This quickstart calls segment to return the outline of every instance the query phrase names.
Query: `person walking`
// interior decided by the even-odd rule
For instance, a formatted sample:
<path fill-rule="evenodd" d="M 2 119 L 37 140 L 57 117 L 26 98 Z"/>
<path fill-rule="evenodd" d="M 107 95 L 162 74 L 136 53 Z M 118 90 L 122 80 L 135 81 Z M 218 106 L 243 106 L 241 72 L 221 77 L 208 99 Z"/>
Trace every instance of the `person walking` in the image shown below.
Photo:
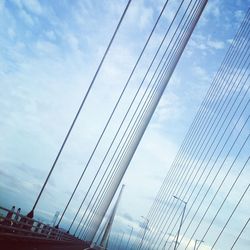
<path fill-rule="evenodd" d="M 14 219 L 17 223 L 19 220 L 19 216 L 20 218 L 19 214 L 20 215 L 21 208 L 18 208 L 14 218 Z"/>
<path fill-rule="evenodd" d="M 13 214 L 15 210 L 15 206 L 12 206 L 12 209 L 8 211 L 8 212 L 5 218 L 8 220 L 6 221 L 10 221 L 12 218 Z"/>

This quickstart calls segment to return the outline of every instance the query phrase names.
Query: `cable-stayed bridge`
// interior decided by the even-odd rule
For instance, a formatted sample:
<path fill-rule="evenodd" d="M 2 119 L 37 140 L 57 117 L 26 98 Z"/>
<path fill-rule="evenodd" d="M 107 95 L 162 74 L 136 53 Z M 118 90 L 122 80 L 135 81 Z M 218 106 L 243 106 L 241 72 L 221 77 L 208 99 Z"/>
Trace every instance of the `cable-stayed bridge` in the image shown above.
<path fill-rule="evenodd" d="M 179 249 L 175 244 L 183 244 L 186 250 L 195 243 L 194 239 L 199 239 L 199 245 L 206 241 L 208 233 L 214 235 L 210 245 L 212 250 L 223 237 L 224 231 L 233 218 L 242 200 L 249 202 L 249 181 L 245 182 L 245 176 L 249 170 L 249 96 L 249 14 L 249 9 L 216 75 L 196 116 L 164 181 L 147 216 L 149 221 L 148 225 L 151 230 L 147 230 L 144 240 L 145 247 L 156 249 L 170 249 L 174 245 Z M 214 225 L 223 213 L 227 214 L 226 219 L 219 228 Z M 245 223 L 241 223 L 242 230 L 238 231 L 239 237 L 249 221 L 249 213 L 243 219 Z M 230 249 L 233 249 L 238 239 L 237 235 L 232 238 Z M 237 191 L 237 200 L 230 197 Z M 179 232 L 180 226 L 183 231 Z M 178 232 L 177 237 L 174 232 Z"/>
<path fill-rule="evenodd" d="M 210 249 L 216 249 L 216 245 L 223 235 L 224 231 L 236 212 L 238 207 L 249 195 L 249 182 L 239 186 L 242 177 L 249 167 L 249 34 L 249 10 L 232 43 L 190 128 L 145 220 L 145 224 L 137 236 L 136 240 L 126 245 L 126 249 L 197 249 L 209 241 Z M 164 3 L 139 55 L 126 82 L 109 116 L 74 188 L 62 211 L 56 224 L 51 226 L 45 224 L 36 219 L 36 209 L 53 172 L 58 166 L 57 162 L 61 155 L 95 82 L 97 76 L 119 31 L 120 26 L 125 20 L 131 1 L 127 3 L 121 17 L 87 91 L 69 129 L 33 206 L 27 215 L 22 215 L 2 207 L 1 226 L 1 241 L 12 249 L 82 249 L 90 247 L 90 243 L 96 242 L 100 237 L 102 222 L 113 198 L 164 91 L 196 25 L 207 3 L 205 0 L 184 0 L 179 2 L 175 13 L 166 28 L 159 46 L 156 50 L 142 79 L 120 121 L 118 127 L 110 141 L 107 149 L 93 177 L 90 181 L 82 200 L 67 228 L 62 227 L 65 217 L 79 187 L 106 132 L 116 113 L 125 92 L 145 52 L 149 43 L 154 36 L 162 16 L 168 13 L 169 0 Z M 228 213 L 227 220 L 223 222 L 219 230 L 213 230 L 214 223 L 219 217 L 228 200 L 231 204 Z M 241 234 L 248 225 L 249 215 L 244 218 L 246 224 L 242 224 L 237 236 L 232 239 L 231 249 L 236 245 Z M 122 245 L 110 240 L 109 249 L 125 249 Z M 238 187 L 238 200 L 230 201 L 230 195 Z M 230 186 L 228 182 L 231 171 L 236 171 L 236 177 L 230 179 Z M 213 237 L 206 238 L 213 231 Z M 225 184 L 229 188 L 224 190 Z"/>

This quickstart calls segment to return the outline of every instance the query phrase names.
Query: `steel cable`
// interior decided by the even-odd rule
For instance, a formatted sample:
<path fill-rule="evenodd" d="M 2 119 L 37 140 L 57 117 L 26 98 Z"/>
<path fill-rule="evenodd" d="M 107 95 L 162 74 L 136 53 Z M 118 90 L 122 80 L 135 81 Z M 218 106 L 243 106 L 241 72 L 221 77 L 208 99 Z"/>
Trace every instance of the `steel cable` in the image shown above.
<path fill-rule="evenodd" d="M 158 198 L 157 196 L 156 200 Z M 232 43 L 232 45 L 233 45 L 233 44 Z M 230 50 L 229 49 L 229 51 L 230 51 Z M 225 58 L 224 57 L 224 59 L 225 59 Z M 193 125 L 193 124 L 192 123 L 192 125 Z M 174 179 L 174 178 L 173 177 L 173 179 Z"/>

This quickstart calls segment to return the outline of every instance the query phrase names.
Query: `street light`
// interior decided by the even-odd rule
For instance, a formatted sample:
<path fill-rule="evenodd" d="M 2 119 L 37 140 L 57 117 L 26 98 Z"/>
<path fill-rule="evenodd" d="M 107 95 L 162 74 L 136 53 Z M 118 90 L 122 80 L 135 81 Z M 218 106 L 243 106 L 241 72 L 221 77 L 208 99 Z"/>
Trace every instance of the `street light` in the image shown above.
<path fill-rule="evenodd" d="M 200 240 L 196 239 L 195 241 L 194 250 L 196 250 L 196 246 L 199 241 L 201 243 L 197 246 L 197 250 L 198 250 L 199 246 L 203 241 L 204 243 L 204 240 Z"/>
<path fill-rule="evenodd" d="M 165 243 L 163 247 L 163 250 L 165 249 L 166 245 L 168 242 L 169 237 L 172 237 L 175 236 L 169 233 L 168 234 L 169 236 Z"/>
<path fill-rule="evenodd" d="M 143 216 L 140 217 L 147 221 L 146 225 L 145 223 L 145 228 L 143 236 L 140 243 L 139 249 L 141 249 L 143 242 L 146 232 L 149 222 L 149 219 L 148 219 Z"/>
<path fill-rule="evenodd" d="M 117 244 L 118 247 L 119 241 L 119 235 L 117 235 L 113 238 L 115 238 L 113 244 L 114 249 Z"/>
<path fill-rule="evenodd" d="M 131 237 L 133 231 L 133 227 L 129 225 L 127 226 L 131 228 L 130 234 L 128 239 L 127 244 L 125 249 L 128 249 L 128 247 Z"/>
<path fill-rule="evenodd" d="M 173 196 L 173 197 L 183 203 L 184 203 L 184 206 L 183 210 L 180 224 L 177 234 L 177 238 L 175 242 L 174 250 L 176 250 L 178 246 L 178 240 L 180 232 L 184 217 L 186 206 L 187 204 L 188 203 L 179 198 L 175 196 Z"/>
<path fill-rule="evenodd" d="M 124 231 L 123 233 L 119 244 L 118 250 L 120 249 L 123 239 L 124 235 Z"/>

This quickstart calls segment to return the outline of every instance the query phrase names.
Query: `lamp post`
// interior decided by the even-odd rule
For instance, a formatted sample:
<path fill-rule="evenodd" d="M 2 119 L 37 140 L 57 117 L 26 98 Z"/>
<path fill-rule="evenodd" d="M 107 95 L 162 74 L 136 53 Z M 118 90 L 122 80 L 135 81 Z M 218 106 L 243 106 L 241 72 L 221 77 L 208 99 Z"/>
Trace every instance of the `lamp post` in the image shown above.
<path fill-rule="evenodd" d="M 187 204 L 188 203 L 179 198 L 175 196 L 173 196 L 173 197 L 183 203 L 184 203 L 184 207 L 183 210 L 180 224 L 177 234 L 177 236 L 174 247 L 174 250 L 176 250 L 178 246 L 178 240 L 180 232 L 184 217 L 186 206 Z"/>
<path fill-rule="evenodd" d="M 131 228 L 130 234 L 128 239 L 127 244 L 125 249 L 128 249 L 129 241 L 130 243 L 131 236 L 133 232 L 133 227 L 129 225 L 127 226 Z"/>
<path fill-rule="evenodd" d="M 114 237 L 113 246 L 114 250 L 116 245 L 118 246 L 119 242 L 118 244 L 119 239 L 119 235 L 117 235 Z"/>
<path fill-rule="evenodd" d="M 167 239 L 163 247 L 163 250 L 165 250 L 166 245 L 168 242 L 168 241 Z M 167 238 L 171 237 L 175 236 L 173 235 L 169 233 L 168 232 L 169 237 Z"/>
<path fill-rule="evenodd" d="M 141 249 L 143 242 L 143 241 L 145 237 L 146 231 L 149 223 L 149 219 L 148 219 L 143 216 L 140 217 L 142 218 L 146 221 L 144 233 L 142 238 L 138 249 Z"/>
<path fill-rule="evenodd" d="M 196 239 L 195 242 L 194 246 L 194 250 L 196 250 L 196 246 L 199 241 L 201 243 L 197 246 L 197 250 L 198 250 L 199 245 L 203 242 L 204 242 L 204 240 L 200 240 Z"/>
<path fill-rule="evenodd" d="M 123 233 L 119 244 L 118 250 L 120 249 L 123 239 L 124 235 L 124 231 Z"/>

